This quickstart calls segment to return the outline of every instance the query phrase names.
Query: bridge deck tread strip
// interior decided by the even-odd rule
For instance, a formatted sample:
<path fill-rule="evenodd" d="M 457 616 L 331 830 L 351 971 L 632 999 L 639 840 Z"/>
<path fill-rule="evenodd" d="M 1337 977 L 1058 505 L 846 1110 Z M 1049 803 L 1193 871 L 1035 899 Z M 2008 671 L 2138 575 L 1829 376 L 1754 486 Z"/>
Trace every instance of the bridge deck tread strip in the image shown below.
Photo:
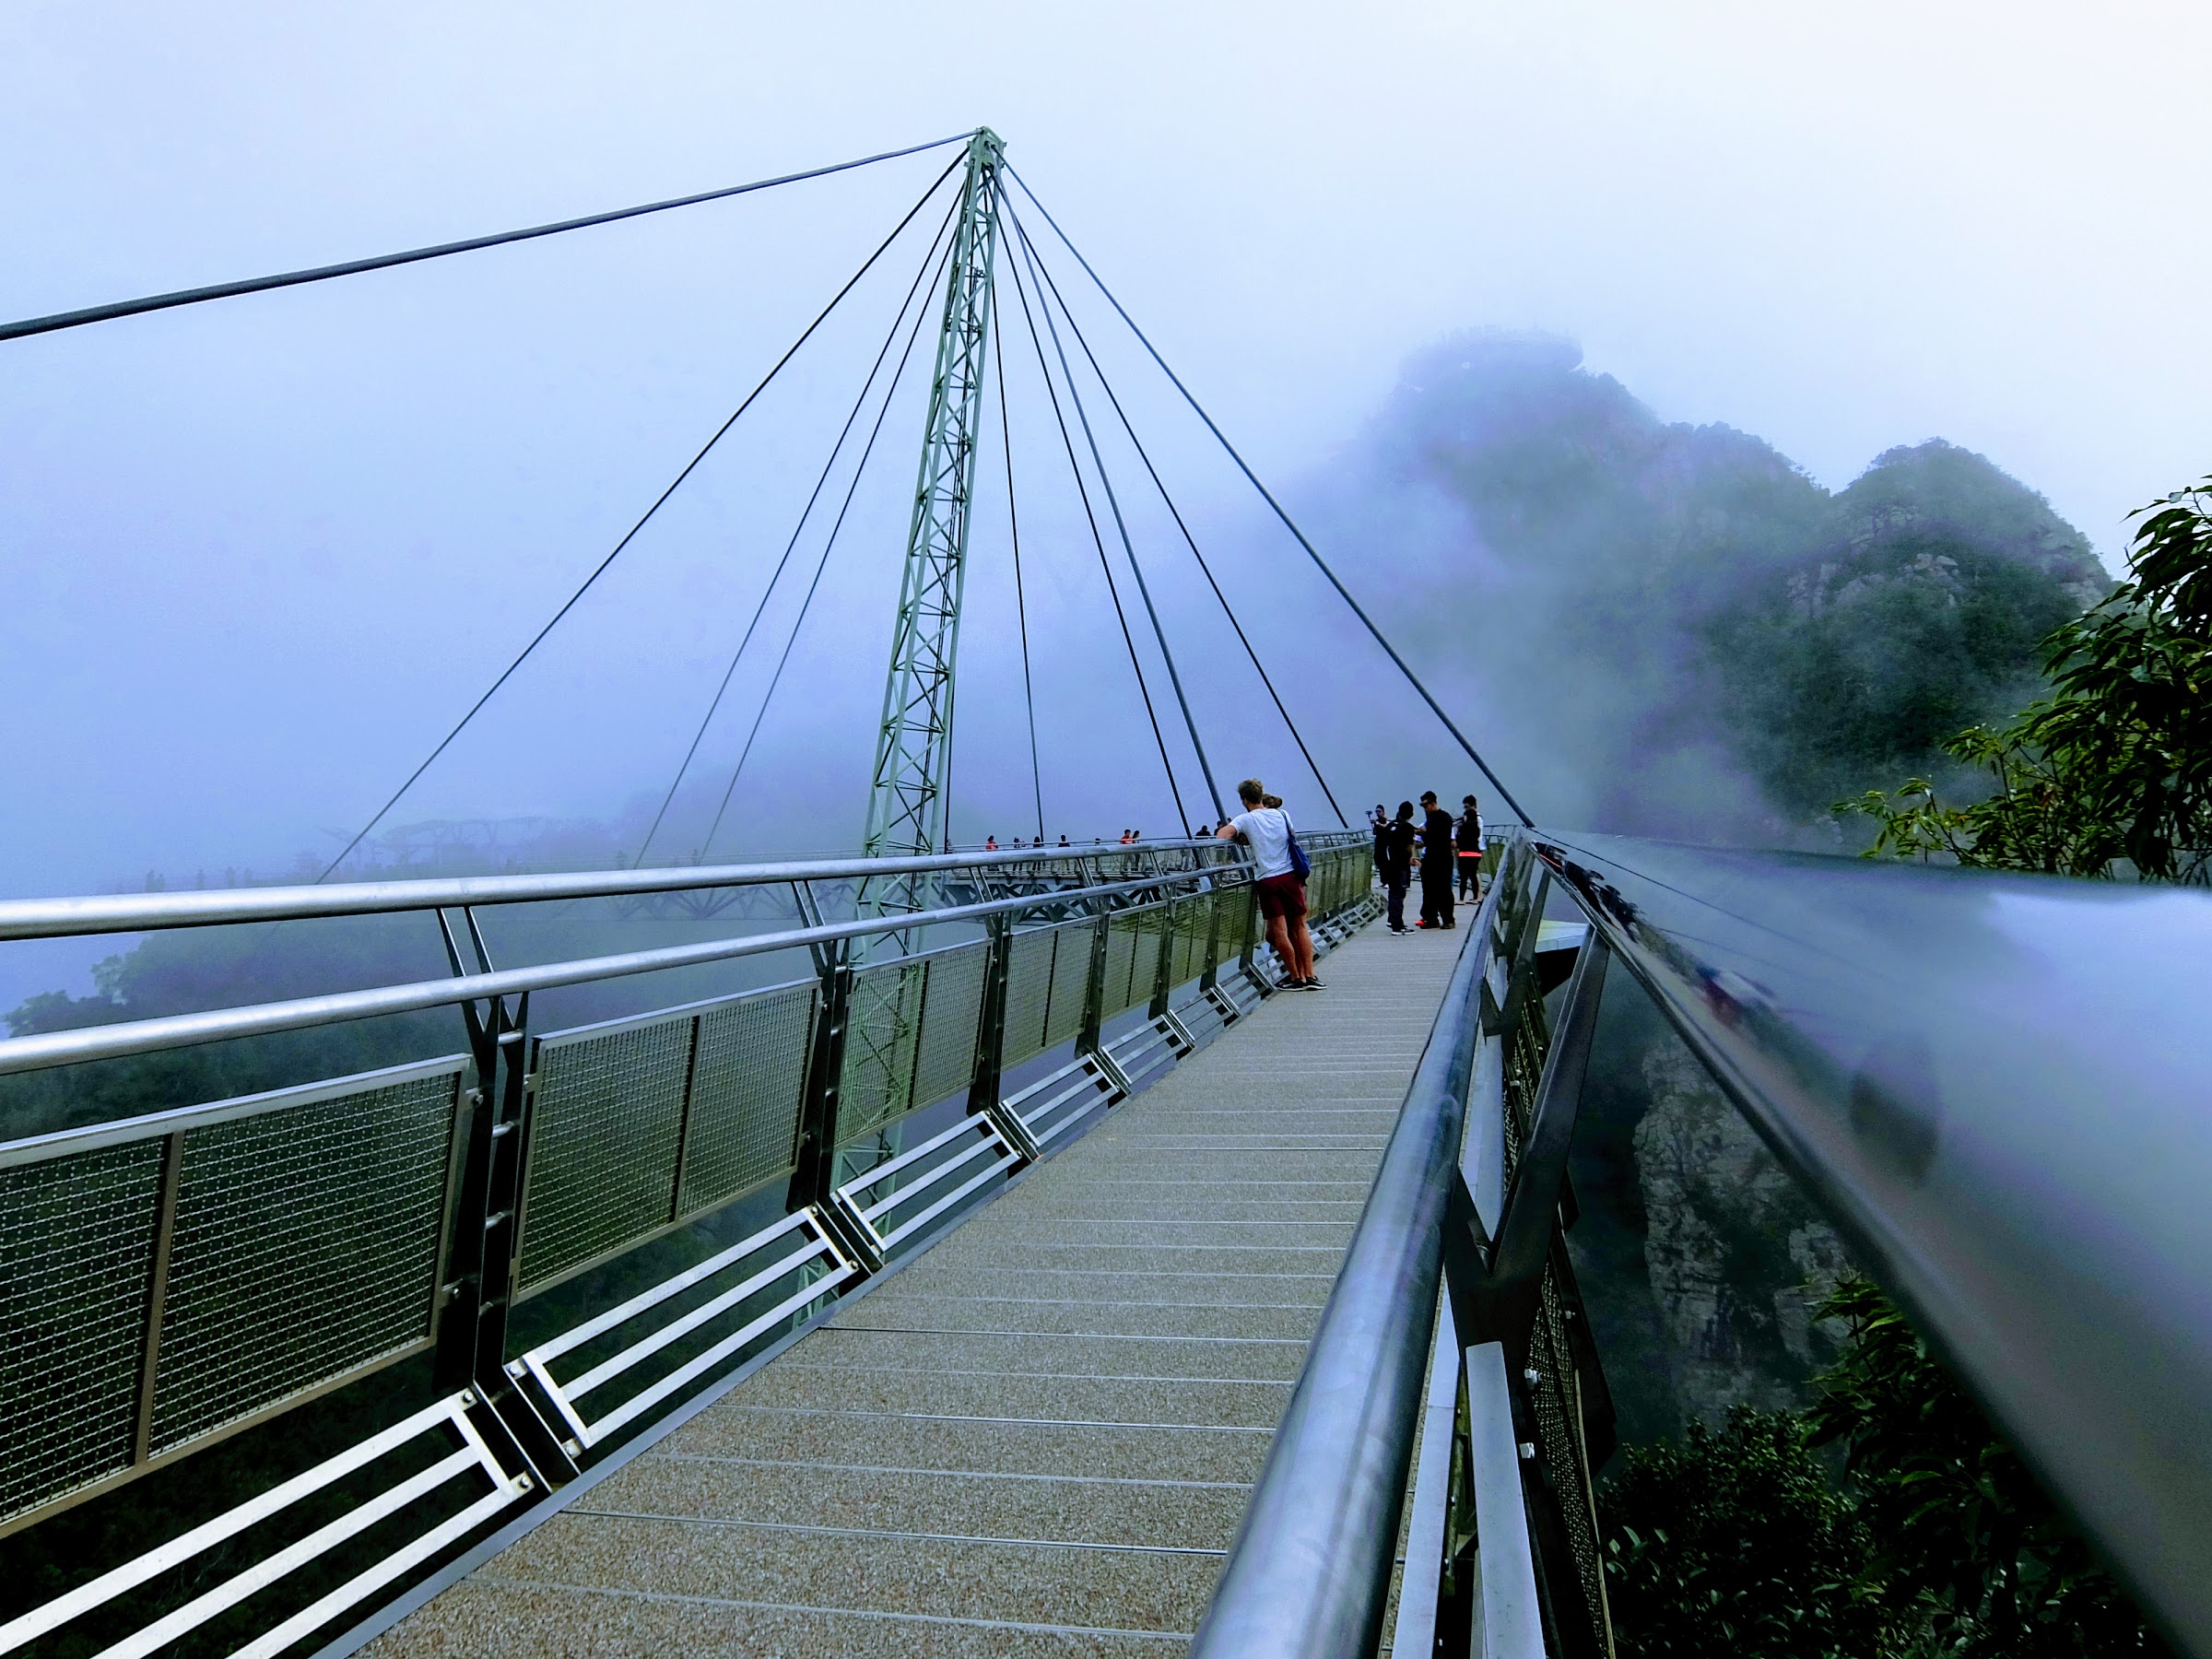
<path fill-rule="evenodd" d="M 916 1654 L 1161 1653 L 1196 1628 L 1312 1330 L 1458 947 L 1457 935 L 1396 941 L 1369 931 L 1329 953 L 1324 994 L 1271 998 L 923 1252 L 878 1293 L 855 1302 L 660 1443 L 376 1641 L 379 1659 L 464 1652 L 494 1659 L 550 1652 L 762 1653 L 884 1646 Z"/>

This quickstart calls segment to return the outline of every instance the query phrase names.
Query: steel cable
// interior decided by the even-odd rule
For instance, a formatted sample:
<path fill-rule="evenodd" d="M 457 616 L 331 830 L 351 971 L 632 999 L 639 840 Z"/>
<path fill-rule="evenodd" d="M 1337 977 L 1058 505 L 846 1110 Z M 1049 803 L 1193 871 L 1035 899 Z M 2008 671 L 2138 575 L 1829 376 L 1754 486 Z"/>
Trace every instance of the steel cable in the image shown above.
<path fill-rule="evenodd" d="M 902 232 L 959 164 L 957 159 L 935 181 L 735 410 L 639 519 L 407 778 L 316 878 L 318 884 L 327 879 L 466 726 L 611 565 L 762 393 Z"/>
<path fill-rule="evenodd" d="M 700 849 L 701 854 L 711 845 L 728 807 L 820 582 L 823 574 L 892 404 L 930 308 L 925 304 L 918 309 L 898 365 L 888 384 L 883 404 L 876 418 L 781 655 L 768 685 L 718 809 Z M 949 241 L 938 262 L 937 274 L 941 276 L 950 261 L 955 244 Z"/>
<path fill-rule="evenodd" d="M 1002 432 L 1008 501 L 1010 535 L 1023 669 L 1025 699 L 1036 810 L 1038 844 L 1041 844 L 1045 835 L 1031 667 L 1011 453 L 1010 421 L 1008 418 L 1004 369 L 1004 354 L 995 306 L 991 314 L 994 366 L 1002 419 Z"/>
<path fill-rule="evenodd" d="M 1046 265 L 1009 205 L 1008 217 L 1030 256 L 1035 272 L 1041 276 L 1076 338 L 1124 429 L 1278 712 L 1340 824 L 1348 829 L 1350 824 L 1280 696 L 1153 463 Z"/>
<path fill-rule="evenodd" d="M 1395 648 L 1277 500 L 1164 359 L 1033 192 L 1009 164 L 1004 171 L 1014 178 L 1100 291 L 1240 470 L 1428 706 L 1525 827 L 1535 823 Z"/>
<path fill-rule="evenodd" d="M 963 134 L 924 144 L 753 182 L 543 225 L 316 267 L 180 290 L 0 324 L 0 340 L 13 339 L 206 301 L 331 279 L 583 229 L 718 200 L 845 171 L 969 140 L 971 135 Z"/>
<path fill-rule="evenodd" d="M 1178 826 L 1187 827 L 1189 822 L 1142 667 L 1118 593 L 1100 533 L 1053 384 L 1018 265 L 1008 264 L 1036 356 L 1100 559 L 1129 657 L 1176 807 Z"/>
<path fill-rule="evenodd" d="M 914 300 L 939 259 L 938 250 L 958 212 L 958 201 L 952 204 L 924 255 L 858 394 L 738 644 L 641 846 L 637 860 L 642 862 L 713 719 L 828 481 Z"/>
<path fill-rule="evenodd" d="M 1134 549 L 1134 545 L 1057 329 L 1050 299 L 1041 286 L 1037 298 L 1066 385 L 1097 473 L 1169 675 L 1170 681 L 1218 821 L 1225 820 L 1228 816 L 1147 580 Z M 1027 238 L 1017 236 L 1026 257 L 1030 253 Z M 1038 274 L 1032 260 L 1030 269 L 1033 282 Z M 1182 822 L 1188 829 L 1187 817 Z"/>

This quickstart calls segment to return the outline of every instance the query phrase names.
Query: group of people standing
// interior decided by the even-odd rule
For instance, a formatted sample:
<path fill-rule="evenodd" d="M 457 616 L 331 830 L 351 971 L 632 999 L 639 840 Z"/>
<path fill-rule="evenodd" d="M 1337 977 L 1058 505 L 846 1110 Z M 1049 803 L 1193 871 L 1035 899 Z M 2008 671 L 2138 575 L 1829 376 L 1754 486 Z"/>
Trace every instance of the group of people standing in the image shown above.
<path fill-rule="evenodd" d="M 1387 924 L 1392 934 L 1409 934 L 1404 912 L 1406 896 L 1418 862 L 1421 891 L 1420 909 L 1415 927 L 1449 929 L 1454 926 L 1454 893 L 1472 901 L 1479 898 L 1479 869 L 1483 853 L 1483 827 L 1476 796 L 1463 796 L 1463 812 L 1455 818 L 1442 809 L 1433 790 L 1420 795 L 1420 818 L 1417 822 L 1415 803 L 1402 801 L 1394 816 L 1378 803 L 1371 816 L 1376 868 L 1387 896 Z"/>

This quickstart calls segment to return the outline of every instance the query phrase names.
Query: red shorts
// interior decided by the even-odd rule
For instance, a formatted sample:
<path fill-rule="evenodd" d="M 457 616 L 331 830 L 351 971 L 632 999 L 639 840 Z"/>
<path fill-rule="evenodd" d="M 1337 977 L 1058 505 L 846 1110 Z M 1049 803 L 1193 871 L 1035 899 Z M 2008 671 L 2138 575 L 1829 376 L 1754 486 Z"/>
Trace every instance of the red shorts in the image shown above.
<path fill-rule="evenodd" d="M 1267 920 L 1295 921 L 1304 917 L 1307 909 L 1303 882 L 1294 871 L 1259 879 L 1255 886 L 1263 917 Z"/>

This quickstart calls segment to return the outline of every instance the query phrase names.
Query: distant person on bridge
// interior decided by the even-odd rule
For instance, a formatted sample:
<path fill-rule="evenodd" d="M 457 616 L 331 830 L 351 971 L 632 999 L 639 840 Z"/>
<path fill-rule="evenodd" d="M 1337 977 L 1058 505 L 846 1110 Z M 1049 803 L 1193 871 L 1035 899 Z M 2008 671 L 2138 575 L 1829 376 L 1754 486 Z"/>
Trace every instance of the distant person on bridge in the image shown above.
<path fill-rule="evenodd" d="M 1440 808 L 1436 794 L 1430 790 L 1420 796 L 1424 816 L 1420 832 L 1421 853 L 1419 870 L 1421 895 L 1420 928 L 1450 928 L 1454 926 L 1453 888 L 1456 847 L 1453 818 Z"/>
<path fill-rule="evenodd" d="M 1065 849 L 1069 848 L 1071 843 L 1067 835 L 1064 832 L 1059 839 L 1058 843 L 1059 848 Z"/>
<path fill-rule="evenodd" d="M 988 851 L 999 851 L 994 834 L 987 835 L 983 850 Z"/>
<path fill-rule="evenodd" d="M 1306 905 L 1303 881 L 1297 873 L 1291 850 L 1293 828 L 1278 799 L 1268 795 L 1258 779 L 1247 779 L 1239 784 L 1239 796 L 1245 809 L 1217 831 L 1218 837 L 1245 842 L 1252 850 L 1258 898 L 1269 942 L 1287 971 L 1286 990 L 1318 991 L 1323 983 L 1314 976 L 1312 947 L 1305 918 Z"/>
<path fill-rule="evenodd" d="M 1457 896 L 1471 902 L 1479 900 L 1479 872 L 1484 848 L 1483 827 L 1476 796 L 1470 794 L 1463 798 L 1464 810 L 1455 826 L 1458 876 Z"/>
<path fill-rule="evenodd" d="M 1387 924 L 1392 934 L 1404 935 L 1409 933 L 1404 918 L 1404 902 L 1410 880 L 1413 851 L 1416 839 L 1413 802 L 1401 802 L 1395 819 L 1385 818 L 1376 827 L 1377 870 L 1387 892 Z"/>

